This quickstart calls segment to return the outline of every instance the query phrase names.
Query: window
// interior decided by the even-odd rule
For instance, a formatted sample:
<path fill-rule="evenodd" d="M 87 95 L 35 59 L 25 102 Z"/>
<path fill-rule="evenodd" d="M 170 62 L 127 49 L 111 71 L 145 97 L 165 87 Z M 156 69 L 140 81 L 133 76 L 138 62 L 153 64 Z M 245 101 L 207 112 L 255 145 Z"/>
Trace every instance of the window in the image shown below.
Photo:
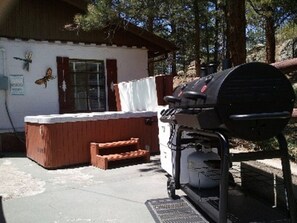
<path fill-rule="evenodd" d="M 105 84 L 104 65 L 104 61 L 89 60 L 85 60 L 69 59 L 69 72 L 71 79 L 71 87 L 73 91 L 74 103 L 74 108 L 75 112 L 94 111 L 106 111 L 106 99 Z"/>

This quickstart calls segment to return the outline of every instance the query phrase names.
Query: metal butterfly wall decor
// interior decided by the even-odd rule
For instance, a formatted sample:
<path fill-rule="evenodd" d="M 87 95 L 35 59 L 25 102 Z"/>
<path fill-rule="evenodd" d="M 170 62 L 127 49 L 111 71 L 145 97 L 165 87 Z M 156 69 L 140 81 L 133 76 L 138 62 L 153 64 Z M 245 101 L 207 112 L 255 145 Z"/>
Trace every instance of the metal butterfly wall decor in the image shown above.
<path fill-rule="evenodd" d="M 49 67 L 46 71 L 46 72 L 45 76 L 35 81 L 35 84 L 41 85 L 44 84 L 45 88 L 47 87 L 47 83 L 48 81 L 56 78 L 56 77 L 52 75 L 52 69 L 50 68 Z"/>
<path fill-rule="evenodd" d="M 14 59 L 24 61 L 23 68 L 25 70 L 29 71 L 29 63 L 32 63 L 32 57 L 33 53 L 31 51 L 27 51 L 25 54 L 25 58 L 15 57 L 13 57 Z"/>

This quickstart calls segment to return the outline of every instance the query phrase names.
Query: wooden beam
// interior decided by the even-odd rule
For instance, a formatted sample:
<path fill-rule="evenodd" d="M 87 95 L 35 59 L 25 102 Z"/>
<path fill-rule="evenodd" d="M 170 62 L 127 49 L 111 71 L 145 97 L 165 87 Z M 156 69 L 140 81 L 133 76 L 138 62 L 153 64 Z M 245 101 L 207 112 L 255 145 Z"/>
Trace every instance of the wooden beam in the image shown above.
<path fill-rule="evenodd" d="M 6 16 L 8 16 L 10 11 L 13 7 L 17 1 L 15 0 L 1 0 L 0 3 L 0 26 L 2 22 L 5 21 Z"/>
<path fill-rule="evenodd" d="M 282 71 L 282 72 L 286 74 L 287 73 L 289 73 L 297 70 L 297 58 L 292 58 L 294 59 L 290 59 L 278 62 L 272 63 L 271 65 L 277 68 Z"/>
<path fill-rule="evenodd" d="M 82 10 L 86 11 L 88 3 L 87 1 L 81 0 L 61 0 L 63 1 Z"/>

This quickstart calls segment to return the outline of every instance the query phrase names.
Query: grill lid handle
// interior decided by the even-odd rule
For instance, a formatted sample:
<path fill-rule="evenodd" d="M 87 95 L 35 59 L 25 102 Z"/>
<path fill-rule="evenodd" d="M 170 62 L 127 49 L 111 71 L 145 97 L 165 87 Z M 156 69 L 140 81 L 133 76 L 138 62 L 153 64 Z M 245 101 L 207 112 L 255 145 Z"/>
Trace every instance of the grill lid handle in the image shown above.
<path fill-rule="evenodd" d="M 186 91 L 185 93 L 184 91 L 183 97 L 188 98 L 186 99 L 196 100 L 201 99 L 206 100 L 206 96 L 207 95 L 203 94 L 193 91 Z"/>
<path fill-rule="evenodd" d="M 258 113 L 250 114 L 246 114 L 230 115 L 229 118 L 234 121 L 242 121 L 259 120 L 277 119 L 287 119 L 291 117 L 291 113 L 286 111 L 282 112 L 266 113 Z"/>
<path fill-rule="evenodd" d="M 166 101 L 168 103 L 180 103 L 181 101 L 181 99 L 173 96 L 166 96 L 164 97 L 164 101 Z"/>

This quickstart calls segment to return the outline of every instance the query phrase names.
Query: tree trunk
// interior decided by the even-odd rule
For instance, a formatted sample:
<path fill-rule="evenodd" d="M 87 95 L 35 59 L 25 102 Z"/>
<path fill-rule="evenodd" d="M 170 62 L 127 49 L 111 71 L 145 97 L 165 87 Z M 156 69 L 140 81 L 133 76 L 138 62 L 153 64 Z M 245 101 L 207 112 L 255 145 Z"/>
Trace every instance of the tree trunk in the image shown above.
<path fill-rule="evenodd" d="M 172 54 L 172 67 L 171 74 L 174 76 L 178 75 L 177 74 L 176 59 L 176 53 L 175 50 Z"/>
<path fill-rule="evenodd" d="M 222 43 L 223 59 L 223 63 L 228 60 L 229 62 L 230 60 L 230 42 L 229 44 L 230 37 L 229 26 L 229 22 L 227 18 L 227 13 L 228 15 L 227 9 L 227 5 L 226 0 L 218 0 L 218 5 L 221 9 L 223 12 L 225 23 L 222 23 L 222 34 L 223 32 L 222 39 Z M 225 68 L 223 64 L 223 69 L 227 68 L 226 67 Z"/>
<path fill-rule="evenodd" d="M 220 20 L 218 16 L 218 14 L 215 19 L 215 36 L 214 53 L 214 63 L 217 64 L 218 64 L 218 56 L 219 40 L 219 28 Z M 217 11 L 218 13 L 219 9 L 217 0 L 215 2 L 216 13 Z"/>
<path fill-rule="evenodd" d="M 227 38 L 228 38 L 227 42 L 229 43 L 227 47 L 229 47 L 230 56 L 233 67 L 234 66 L 244 63 L 245 63 L 246 59 L 246 43 L 245 30 L 246 26 L 245 9 L 245 0 L 228 0 L 226 4 L 227 4 L 226 8 L 227 12 L 226 17 L 227 15 L 227 27 L 229 28 L 227 32 L 228 33 Z"/>
<path fill-rule="evenodd" d="M 170 63 L 171 67 L 171 74 L 175 76 L 176 76 L 177 72 L 176 61 L 176 51 L 175 51 L 171 53 L 171 59 Z M 172 28 L 171 36 L 175 39 L 177 35 L 176 24 L 174 20 L 172 20 L 171 23 L 171 30 Z"/>
<path fill-rule="evenodd" d="M 205 25 L 205 29 L 206 41 L 206 46 L 207 60 L 207 64 L 211 63 L 210 62 L 210 50 L 209 41 L 210 43 L 209 38 L 210 38 L 209 35 L 209 31 L 208 24 L 206 21 Z"/>
<path fill-rule="evenodd" d="M 266 46 L 266 62 L 269 63 L 274 63 L 275 61 L 275 47 L 276 42 L 275 37 L 275 32 L 274 21 L 273 16 L 269 16 L 265 18 L 265 28 Z M 270 10 L 272 10 L 271 8 Z"/>
<path fill-rule="evenodd" d="M 195 65 L 196 75 L 197 77 L 200 76 L 200 25 L 199 4 L 199 0 L 193 0 L 193 7 L 195 27 L 195 37 L 194 41 L 195 47 Z"/>
<path fill-rule="evenodd" d="M 153 26 L 154 18 L 150 16 L 149 16 L 147 20 L 147 25 L 146 23 L 147 29 L 148 31 L 153 33 Z M 154 61 L 150 61 L 148 65 L 148 75 L 150 76 L 154 76 L 154 74 L 155 66 Z"/>

